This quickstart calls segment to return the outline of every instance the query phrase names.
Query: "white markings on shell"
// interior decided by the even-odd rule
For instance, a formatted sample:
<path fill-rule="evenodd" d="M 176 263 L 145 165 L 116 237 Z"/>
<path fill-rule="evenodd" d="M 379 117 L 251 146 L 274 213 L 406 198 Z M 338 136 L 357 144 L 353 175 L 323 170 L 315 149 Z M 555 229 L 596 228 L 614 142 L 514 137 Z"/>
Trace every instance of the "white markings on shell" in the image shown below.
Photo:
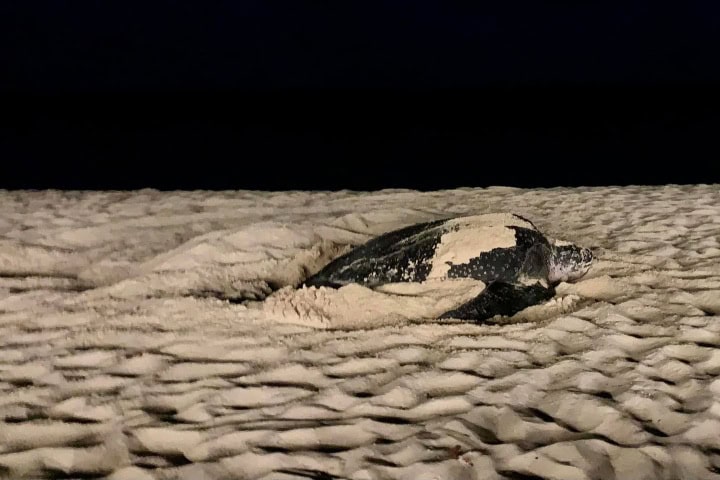
<path fill-rule="evenodd" d="M 510 226 L 516 226 L 533 229 L 533 225 L 511 214 L 504 213 L 473 216 L 449 220 L 446 225 L 449 231 L 442 235 L 432 260 L 432 267 L 428 279 L 446 277 L 451 265 L 464 264 L 482 253 L 490 251 L 496 248 L 508 248 L 516 245 L 515 232 Z"/>

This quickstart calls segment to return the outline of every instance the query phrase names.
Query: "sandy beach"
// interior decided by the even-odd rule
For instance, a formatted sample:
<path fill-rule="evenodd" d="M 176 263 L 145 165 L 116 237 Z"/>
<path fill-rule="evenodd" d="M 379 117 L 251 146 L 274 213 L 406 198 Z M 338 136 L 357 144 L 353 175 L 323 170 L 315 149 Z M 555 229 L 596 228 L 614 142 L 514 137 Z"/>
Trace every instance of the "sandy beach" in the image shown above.
<path fill-rule="evenodd" d="M 670 185 L 535 189 L 497 187 L 435 191 L 385 190 L 376 192 L 140 191 L 122 192 L 0 191 L 0 478 L 106 478 L 110 480 L 339 479 L 510 479 L 597 480 L 720 479 L 720 185 Z M 561 285 L 552 301 L 483 325 L 427 320 L 425 314 L 444 300 L 441 291 L 429 305 L 352 285 L 341 289 L 295 289 L 299 283 L 338 255 L 378 234 L 418 222 L 493 212 L 514 212 L 532 220 L 545 234 L 592 248 L 598 260 L 580 282 Z"/>

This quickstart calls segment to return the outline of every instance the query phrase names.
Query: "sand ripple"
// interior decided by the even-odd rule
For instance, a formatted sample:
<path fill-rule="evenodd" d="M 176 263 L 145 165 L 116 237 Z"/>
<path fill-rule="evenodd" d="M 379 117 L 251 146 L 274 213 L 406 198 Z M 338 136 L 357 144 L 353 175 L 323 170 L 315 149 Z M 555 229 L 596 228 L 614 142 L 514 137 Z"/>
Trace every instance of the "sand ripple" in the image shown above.
<path fill-rule="evenodd" d="M 421 193 L 399 190 L 366 193 L 294 192 L 275 194 L 252 192 L 0 192 L 0 478 L 217 479 L 613 479 L 720 479 L 720 189 L 717 185 L 527 190 L 506 188 L 470 189 Z M 377 318 L 378 306 L 361 322 L 353 323 L 353 295 L 335 301 L 327 292 L 292 297 L 292 286 L 345 248 L 391 228 L 435 218 L 511 210 L 529 218 L 546 233 L 594 248 L 600 259 L 583 282 L 561 286 L 556 300 L 490 325 L 418 321 L 411 303 L 404 317 Z"/>

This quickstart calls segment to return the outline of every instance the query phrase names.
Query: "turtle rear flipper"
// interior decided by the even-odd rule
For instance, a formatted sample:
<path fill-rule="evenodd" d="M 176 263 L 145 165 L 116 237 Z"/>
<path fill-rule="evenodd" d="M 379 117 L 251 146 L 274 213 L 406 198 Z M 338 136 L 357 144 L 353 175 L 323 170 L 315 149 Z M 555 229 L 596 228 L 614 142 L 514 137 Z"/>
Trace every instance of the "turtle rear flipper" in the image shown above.
<path fill-rule="evenodd" d="M 470 320 L 480 323 L 497 315 L 510 316 L 530 306 L 539 304 L 552 298 L 555 294 L 553 287 L 546 287 L 538 282 L 532 285 L 514 284 L 502 282 L 492 282 L 478 296 L 462 305 L 441 315 L 440 318 L 453 318 L 463 320 Z"/>
<path fill-rule="evenodd" d="M 323 275 L 315 275 L 310 277 L 301 284 L 304 287 L 318 287 L 316 288 L 324 287 L 333 288 L 337 289 L 348 283 L 347 282 L 343 283 L 334 281 L 328 278 Z"/>

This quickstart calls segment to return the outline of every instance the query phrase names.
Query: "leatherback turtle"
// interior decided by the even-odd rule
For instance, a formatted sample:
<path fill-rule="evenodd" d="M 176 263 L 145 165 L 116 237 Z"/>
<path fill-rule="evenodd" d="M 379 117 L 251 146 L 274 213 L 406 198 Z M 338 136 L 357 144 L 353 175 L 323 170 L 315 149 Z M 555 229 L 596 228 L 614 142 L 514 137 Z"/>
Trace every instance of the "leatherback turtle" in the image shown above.
<path fill-rule="evenodd" d="M 533 223 L 520 215 L 506 213 L 459 217 L 417 224 L 383 234 L 355 248 L 334 260 L 304 282 L 305 287 L 328 287 L 337 288 L 353 283 L 372 288 L 395 283 L 420 283 L 437 280 L 470 279 L 483 283 L 485 287 L 475 298 L 442 314 L 439 318 L 451 318 L 481 322 L 497 315 L 510 316 L 528 307 L 551 299 L 559 282 L 576 280 L 586 274 L 593 260 L 592 251 L 567 242 L 547 239 Z"/>

